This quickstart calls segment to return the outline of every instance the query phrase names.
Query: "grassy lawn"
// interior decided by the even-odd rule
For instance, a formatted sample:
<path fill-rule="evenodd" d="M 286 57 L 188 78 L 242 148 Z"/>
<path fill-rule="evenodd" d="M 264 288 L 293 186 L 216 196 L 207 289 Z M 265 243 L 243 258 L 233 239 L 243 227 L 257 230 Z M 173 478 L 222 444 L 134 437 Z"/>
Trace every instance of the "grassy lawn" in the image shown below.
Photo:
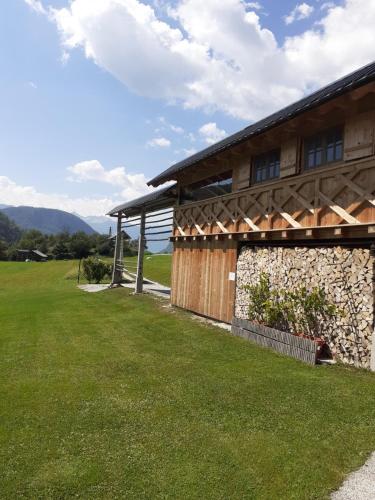
<path fill-rule="evenodd" d="M 147 278 L 167 286 L 170 286 L 171 262 L 171 255 L 161 255 L 156 254 L 152 255 L 146 255 L 144 259 L 144 276 Z M 125 262 L 131 262 L 135 267 L 137 262 L 137 257 L 125 257 Z M 134 268 L 132 272 L 135 272 Z"/>
<path fill-rule="evenodd" d="M 78 290 L 73 281 L 63 278 L 72 268 L 72 262 L 0 263 L 0 497 L 6 499 L 32 498 L 139 499 L 319 499 L 328 497 L 330 491 L 338 486 L 346 473 L 362 464 L 375 446 L 375 375 L 342 367 L 310 367 L 260 348 L 218 329 L 191 320 L 187 314 L 171 310 L 162 302 L 149 297 L 133 297 L 125 288 L 90 294 Z"/>

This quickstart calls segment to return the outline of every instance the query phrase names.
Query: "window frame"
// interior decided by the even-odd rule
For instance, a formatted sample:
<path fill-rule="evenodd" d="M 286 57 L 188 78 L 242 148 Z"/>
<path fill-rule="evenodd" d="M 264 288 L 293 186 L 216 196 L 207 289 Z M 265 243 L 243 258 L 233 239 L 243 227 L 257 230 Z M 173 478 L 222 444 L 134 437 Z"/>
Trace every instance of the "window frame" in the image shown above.
<path fill-rule="evenodd" d="M 303 172 L 308 172 L 327 167 L 343 161 L 344 155 L 344 125 L 339 125 L 321 131 L 309 136 L 304 137 L 303 142 L 302 169 Z M 309 151 L 308 144 L 319 139 L 321 140 L 321 150 L 322 160 L 320 165 L 308 166 Z M 334 140 L 334 160 L 328 160 L 327 156 L 329 141 L 328 139 L 330 134 L 335 134 L 340 133 L 341 140 Z M 341 142 L 341 156 L 336 159 L 336 154 L 337 144 Z M 315 157 L 316 155 L 316 150 L 319 148 L 315 148 Z"/>
<path fill-rule="evenodd" d="M 251 185 L 257 185 L 265 183 L 274 181 L 280 179 L 281 155 L 281 148 L 278 148 L 253 156 L 251 160 Z M 278 174 L 273 176 L 269 176 L 270 164 L 271 163 L 269 160 L 266 166 L 267 172 L 267 176 L 265 179 L 257 180 L 257 169 L 256 162 L 263 158 L 271 159 L 272 155 L 276 154 L 278 155 Z"/>
<path fill-rule="evenodd" d="M 224 196 L 231 193 L 233 188 L 233 170 L 228 170 L 219 174 L 215 175 L 194 183 L 183 186 L 180 189 L 180 204 L 184 204 L 200 202 L 213 198 Z M 194 193 L 206 192 L 208 194 L 211 188 L 219 190 L 222 190 L 222 193 L 214 192 L 208 196 L 196 199 L 190 199 L 194 197 Z M 228 191 L 222 186 L 228 186 Z"/>

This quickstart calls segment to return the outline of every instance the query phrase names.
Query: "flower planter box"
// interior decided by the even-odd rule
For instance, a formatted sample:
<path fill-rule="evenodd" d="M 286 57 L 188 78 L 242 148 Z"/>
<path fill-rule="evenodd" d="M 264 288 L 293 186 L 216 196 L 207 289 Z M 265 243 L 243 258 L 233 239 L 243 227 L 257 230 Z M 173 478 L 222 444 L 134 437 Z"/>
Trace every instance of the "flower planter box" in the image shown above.
<path fill-rule="evenodd" d="M 281 331 L 264 325 L 237 318 L 233 318 L 232 323 L 232 334 L 239 336 L 256 343 L 264 347 L 270 348 L 278 352 L 313 365 L 317 362 L 318 355 L 321 349 L 321 345 L 317 342 L 308 338 L 294 335 L 290 333 Z"/>

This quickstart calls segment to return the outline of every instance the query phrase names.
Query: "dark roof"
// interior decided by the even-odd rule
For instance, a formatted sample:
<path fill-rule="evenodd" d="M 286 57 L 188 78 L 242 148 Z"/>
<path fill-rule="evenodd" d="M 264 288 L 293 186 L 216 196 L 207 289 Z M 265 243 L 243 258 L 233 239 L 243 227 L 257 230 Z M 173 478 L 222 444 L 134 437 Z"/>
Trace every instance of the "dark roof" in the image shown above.
<path fill-rule="evenodd" d="M 216 154 L 244 141 L 253 136 L 258 135 L 300 114 L 355 88 L 360 87 L 370 82 L 375 80 L 375 61 L 326 86 L 306 97 L 255 123 L 211 146 L 173 165 L 148 182 L 149 185 L 157 186 L 168 180 L 172 179 L 176 173 Z"/>
<path fill-rule="evenodd" d="M 38 250 L 37 250 L 17 249 L 18 254 L 19 253 L 23 253 L 28 254 L 33 253 L 41 257 L 42 258 L 47 258 L 49 257 L 40 251 Z"/>
<path fill-rule="evenodd" d="M 115 216 L 120 212 L 127 216 L 132 216 L 139 215 L 142 209 L 146 209 L 146 211 L 154 211 L 173 206 L 176 200 L 177 195 L 176 188 L 176 184 L 154 191 L 149 194 L 118 206 L 111 210 L 107 215 Z"/>
<path fill-rule="evenodd" d="M 47 258 L 47 255 L 38 250 L 33 250 L 33 254 L 34 253 L 39 256 L 43 258 Z"/>

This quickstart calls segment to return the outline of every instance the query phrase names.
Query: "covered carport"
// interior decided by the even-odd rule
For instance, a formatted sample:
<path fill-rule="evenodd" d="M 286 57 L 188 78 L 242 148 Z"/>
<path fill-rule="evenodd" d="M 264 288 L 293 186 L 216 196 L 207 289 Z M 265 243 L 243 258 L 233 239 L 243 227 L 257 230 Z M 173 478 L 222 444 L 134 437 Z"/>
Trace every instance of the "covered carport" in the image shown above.
<path fill-rule="evenodd" d="M 112 279 L 111 286 L 117 286 L 124 282 L 124 272 L 131 276 L 134 275 L 135 285 L 135 293 L 142 293 L 144 281 L 143 270 L 144 251 L 147 242 L 156 241 L 169 241 L 170 236 L 172 236 L 173 222 L 173 208 L 177 200 L 177 190 L 176 185 L 172 185 L 118 206 L 111 210 L 107 215 L 117 218 L 117 227 Z M 124 232 L 134 227 L 139 229 L 136 273 L 127 270 L 124 264 L 123 252 Z"/>

